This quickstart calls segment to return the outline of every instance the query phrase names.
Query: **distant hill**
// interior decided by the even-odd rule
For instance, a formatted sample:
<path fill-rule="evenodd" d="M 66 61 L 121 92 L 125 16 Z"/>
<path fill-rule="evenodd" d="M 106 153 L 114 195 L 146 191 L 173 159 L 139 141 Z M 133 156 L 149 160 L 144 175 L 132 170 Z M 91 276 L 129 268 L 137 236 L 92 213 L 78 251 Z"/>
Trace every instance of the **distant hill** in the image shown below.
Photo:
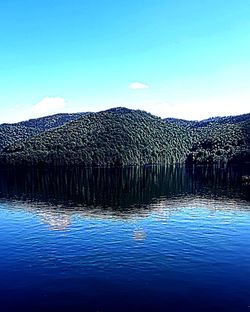
<path fill-rule="evenodd" d="M 200 127 L 205 127 L 209 125 L 210 124 L 235 124 L 244 122 L 250 120 L 250 114 L 242 114 L 244 115 L 232 116 L 218 117 L 214 117 L 206 119 L 200 121 L 194 120 L 189 120 L 174 118 L 165 118 L 164 121 L 168 123 L 177 124 L 181 126 L 197 128 Z"/>
<path fill-rule="evenodd" d="M 60 126 L 70 121 L 75 120 L 88 113 L 76 113 L 68 114 L 64 113 L 62 114 L 57 114 L 53 115 L 29 120 L 11 124 L 0 124 L 0 151 L 7 146 L 17 141 L 26 139 L 44 131 Z"/>
<path fill-rule="evenodd" d="M 28 121 L 13 125 L 0 125 L 0 145 L 3 149 L 0 155 L 0 164 L 15 165 L 41 165 L 62 166 L 66 165 L 95 166 L 111 166 L 184 163 L 191 164 L 220 164 L 250 162 L 250 114 L 235 116 L 210 118 L 202 121 L 189 121 L 171 118 L 163 120 L 144 111 L 130 109 L 120 107 L 96 113 L 81 114 L 61 114 Z"/>
<path fill-rule="evenodd" d="M 203 120 L 199 122 L 196 123 L 200 125 L 201 126 L 207 126 L 207 125 L 212 123 L 221 124 L 236 124 L 249 121 L 250 119 L 250 114 L 242 114 L 244 115 L 232 116 L 218 117 L 214 117 Z"/>
<path fill-rule="evenodd" d="M 40 132 L 42 132 L 56 127 L 61 126 L 70 121 L 78 119 L 88 113 L 60 113 L 62 114 L 57 114 L 43 117 L 34 119 L 30 119 L 26 121 L 19 122 L 18 125 L 35 128 L 36 129 Z"/>
<path fill-rule="evenodd" d="M 1 162 L 8 164 L 39 165 L 67 165 L 100 166 L 141 165 L 146 164 L 169 163 L 181 163 L 185 162 L 186 156 L 192 145 L 192 138 L 188 136 L 185 130 L 177 125 L 171 125 L 166 123 L 160 118 L 140 110 L 131 110 L 124 108 L 117 108 L 97 113 L 93 113 L 83 116 L 79 119 L 66 124 L 62 126 L 44 132 L 22 142 L 18 142 L 5 148 L 1 156 Z"/>
<path fill-rule="evenodd" d="M 197 122 L 198 121 L 191 121 L 182 119 L 172 118 L 165 118 L 164 120 L 166 123 L 178 125 L 184 127 L 190 127 L 194 126 Z"/>

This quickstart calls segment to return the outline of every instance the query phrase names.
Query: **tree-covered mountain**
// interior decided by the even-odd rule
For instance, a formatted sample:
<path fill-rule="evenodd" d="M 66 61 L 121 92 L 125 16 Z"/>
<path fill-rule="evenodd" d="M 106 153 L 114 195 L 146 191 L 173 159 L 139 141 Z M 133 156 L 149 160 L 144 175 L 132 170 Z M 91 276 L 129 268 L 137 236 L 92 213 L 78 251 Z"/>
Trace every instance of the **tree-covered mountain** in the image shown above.
<path fill-rule="evenodd" d="M 250 119 L 250 112 L 249 114 L 245 114 L 236 116 L 232 116 L 214 117 L 206 119 L 200 121 L 194 120 L 189 120 L 174 118 L 165 118 L 164 121 L 168 123 L 177 124 L 181 126 L 196 128 L 210 126 L 208 125 L 231 124 L 236 124 L 249 121 Z"/>
<path fill-rule="evenodd" d="M 25 141 L 19 142 L 5 148 L 1 155 L 1 162 L 8 164 L 37 165 L 39 164 L 62 165 L 101 166 L 134 165 L 165 163 L 181 163 L 185 162 L 186 156 L 190 149 L 192 144 L 192 138 L 191 134 L 187 134 L 185 130 L 177 125 L 167 124 L 160 118 L 140 110 L 131 110 L 124 108 L 117 108 L 106 111 L 86 115 L 77 120 L 39 134 Z"/>
<path fill-rule="evenodd" d="M 250 121 L 244 121 L 244 122 L 233 124 L 228 123 L 223 124 L 215 123 L 210 123 L 206 126 L 202 127 L 196 129 L 196 141 L 193 146 L 187 159 L 187 162 L 196 164 L 219 163 L 225 163 L 229 162 L 232 163 L 250 161 Z"/>
<path fill-rule="evenodd" d="M 191 127 L 195 125 L 198 121 L 193 121 L 181 119 L 175 118 L 165 118 L 164 121 L 169 124 L 173 124 L 178 125 L 182 127 Z"/>
<path fill-rule="evenodd" d="M 236 124 L 249 121 L 250 119 L 250 112 L 249 114 L 245 114 L 236 116 L 232 116 L 216 117 L 209 118 L 201 121 L 196 122 L 196 125 L 203 126 L 203 127 L 208 125 L 212 123 L 215 124 Z"/>
<path fill-rule="evenodd" d="M 29 120 L 11 124 L 0 124 L 0 151 L 7 146 L 12 144 L 17 141 L 24 140 L 37 134 L 56 127 L 61 126 L 67 122 L 77 119 L 88 113 L 73 113 L 71 114 L 63 113 L 61 114 L 57 114 L 53 115 Z"/>
<path fill-rule="evenodd" d="M 187 121 L 180 119 L 167 118 L 165 121 L 167 123 L 179 125 L 188 131 L 193 133 L 193 145 L 187 157 L 187 163 L 194 164 L 201 164 L 224 163 L 230 162 L 231 163 L 236 163 L 250 161 L 250 114 L 243 114 L 245 115 L 209 118 L 201 121 Z"/>
<path fill-rule="evenodd" d="M 28 127 L 18 124 L 1 124 L 0 127 L 0 151 L 1 151 L 7 146 L 16 143 L 17 141 L 24 140 L 40 132 L 35 129 L 36 128 Z"/>
<path fill-rule="evenodd" d="M 0 155 L 0 163 L 11 165 L 47 165 L 58 166 L 63 165 L 98 166 L 111 166 L 157 164 L 163 163 L 170 164 L 177 163 L 200 164 L 211 164 L 250 162 L 250 114 L 235 116 L 213 118 L 201 121 L 189 121 L 170 118 L 163 120 L 146 112 L 138 110 L 131 110 L 124 108 L 115 108 L 103 112 L 83 114 L 72 120 L 76 115 L 74 114 L 70 122 L 63 123 L 63 119 L 69 121 L 70 116 L 62 114 L 51 116 L 41 120 L 30 121 L 15 125 L 15 131 L 9 131 L 11 144 L 6 145 Z M 7 141 L 3 134 L 0 139 Z"/>
<path fill-rule="evenodd" d="M 40 132 L 46 131 L 46 130 L 60 126 L 61 126 L 70 121 L 72 121 L 78 119 L 84 115 L 89 113 L 85 113 L 81 112 L 83 113 L 62 113 L 43 117 L 34 119 L 30 119 L 26 121 L 19 122 L 18 125 L 35 128 L 36 129 Z"/>

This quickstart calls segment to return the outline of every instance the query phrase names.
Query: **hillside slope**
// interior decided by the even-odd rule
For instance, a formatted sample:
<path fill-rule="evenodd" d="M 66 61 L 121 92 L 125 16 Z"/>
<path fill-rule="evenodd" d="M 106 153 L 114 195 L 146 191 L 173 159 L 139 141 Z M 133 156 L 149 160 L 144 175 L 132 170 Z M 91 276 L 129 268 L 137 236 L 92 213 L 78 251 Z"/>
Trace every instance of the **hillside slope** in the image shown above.
<path fill-rule="evenodd" d="M 70 121 L 75 120 L 88 113 L 80 113 L 68 114 L 58 114 L 29 120 L 11 124 L 0 124 L 0 151 L 4 149 L 7 146 L 12 144 L 17 141 L 21 141 L 33 136 L 37 134 L 45 131 L 62 125 Z"/>
<path fill-rule="evenodd" d="M 23 126 L 24 125 L 14 124 L 1 124 L 0 127 L 0 152 L 7 146 L 15 143 L 20 140 L 24 140 L 35 135 L 39 133 L 35 128 Z"/>
<path fill-rule="evenodd" d="M 209 126 L 213 125 L 233 124 L 237 124 L 246 122 L 250 121 L 250 113 L 248 114 L 239 115 L 235 116 L 232 116 L 214 117 L 198 121 L 199 120 L 189 120 L 174 118 L 165 118 L 164 121 L 171 124 L 176 124 L 181 126 L 188 127 L 196 128 Z"/>
<path fill-rule="evenodd" d="M 250 121 L 246 122 L 231 124 L 210 124 L 202 128 L 198 128 L 196 131 L 197 137 L 197 141 L 193 146 L 187 159 L 188 163 L 200 164 L 225 163 L 238 163 L 243 162 L 250 161 Z"/>
<path fill-rule="evenodd" d="M 143 111 L 135 110 L 131 110 L 124 108 L 117 108 L 102 112 L 89 114 L 62 126 L 42 133 L 23 142 L 16 143 L 4 149 L 0 159 L 1 163 L 8 164 L 37 165 L 43 164 L 50 165 L 67 165 L 100 166 L 135 165 L 163 163 L 183 163 L 193 143 L 191 134 L 187 133 L 183 128 L 176 125 L 166 123 L 161 119 Z"/>
<path fill-rule="evenodd" d="M 192 164 L 197 164 L 230 163 L 250 162 L 250 114 L 243 114 L 245 115 L 211 118 L 200 121 L 187 121 L 180 119 L 166 118 L 165 123 L 179 125 L 188 132 L 192 133 L 194 143 L 187 158 L 187 163 Z"/>
<path fill-rule="evenodd" d="M 70 121 L 72 121 L 78 119 L 88 113 L 59 113 L 61 114 L 57 114 L 43 117 L 40 118 L 30 119 L 26 121 L 19 122 L 18 125 L 35 128 L 40 132 L 42 132 L 56 127 L 61 126 Z"/>

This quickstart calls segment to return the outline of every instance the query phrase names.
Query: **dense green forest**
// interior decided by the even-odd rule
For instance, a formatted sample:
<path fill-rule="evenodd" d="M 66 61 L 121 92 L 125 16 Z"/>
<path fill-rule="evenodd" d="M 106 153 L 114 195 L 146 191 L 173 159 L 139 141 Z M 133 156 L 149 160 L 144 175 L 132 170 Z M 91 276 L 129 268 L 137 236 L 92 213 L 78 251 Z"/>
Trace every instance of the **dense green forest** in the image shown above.
<path fill-rule="evenodd" d="M 1 151 L 7 146 L 13 144 L 18 141 L 27 139 L 28 138 L 33 136 L 38 133 L 39 133 L 35 128 L 29 127 L 24 126 L 16 124 L 4 124 L 0 125 L 0 151 Z"/>
<path fill-rule="evenodd" d="M 177 163 L 200 164 L 217 164 L 245 162 L 250 161 L 250 114 L 238 116 L 218 117 L 200 121 L 189 121 L 171 118 L 163 120 L 144 111 L 121 108 L 115 108 L 103 112 L 82 114 L 67 119 L 62 113 L 53 119 L 33 120 L 16 125 L 16 127 L 23 127 L 27 134 L 23 136 L 21 141 L 17 132 L 9 132 L 12 141 L 8 144 L 3 145 L 3 150 L 0 155 L 0 163 L 10 165 L 47 165 L 60 166 L 64 165 L 97 166 L 114 166 L 158 164 L 162 163 L 171 164 Z"/>
<path fill-rule="evenodd" d="M 46 130 L 60 126 L 64 125 L 67 122 L 72 121 L 78 119 L 84 115 L 89 114 L 87 113 L 59 113 L 61 114 L 57 114 L 29 120 L 20 122 L 18 124 L 23 126 L 35 128 L 40 132 L 46 131 Z"/>
<path fill-rule="evenodd" d="M 241 123 L 232 124 L 228 123 L 216 123 L 212 122 L 203 127 L 199 127 L 195 129 L 195 137 L 194 143 L 187 157 L 187 163 L 201 164 L 224 163 L 236 163 L 250 161 L 250 121 L 244 121 Z"/>
<path fill-rule="evenodd" d="M 216 117 L 207 119 L 200 121 L 190 121 L 172 118 L 166 118 L 164 122 L 171 124 L 175 124 L 185 128 L 187 132 L 192 132 L 193 136 L 193 144 L 187 157 L 186 163 L 193 164 L 211 164 L 249 162 L 250 160 L 250 114 L 245 114 L 243 115 L 236 116 Z"/>
<path fill-rule="evenodd" d="M 62 113 L 44 117 L 33 119 L 12 124 L 0 124 L 0 151 L 7 146 L 12 144 L 18 141 L 24 140 L 37 134 L 45 131 L 62 125 L 70 121 L 75 120 L 88 113 L 78 113 L 70 114 Z"/>
<path fill-rule="evenodd" d="M 249 114 L 245 114 L 236 116 L 215 117 L 214 117 L 199 121 L 195 120 L 188 120 L 173 118 L 164 118 L 165 122 L 170 123 L 177 124 L 181 126 L 196 128 L 210 126 L 226 124 L 237 124 L 250 121 L 250 112 Z"/>
<path fill-rule="evenodd" d="M 177 125 L 171 125 L 166 123 L 160 118 L 152 115 L 143 111 L 118 108 L 102 112 L 88 114 L 75 121 L 69 122 L 62 126 L 44 132 L 24 141 L 15 143 L 5 148 L 1 155 L 1 162 L 9 164 L 36 164 L 69 165 L 73 164 L 85 166 L 106 166 L 137 165 L 163 163 L 183 163 L 187 154 L 191 147 L 192 138 L 187 135 L 186 131 Z"/>

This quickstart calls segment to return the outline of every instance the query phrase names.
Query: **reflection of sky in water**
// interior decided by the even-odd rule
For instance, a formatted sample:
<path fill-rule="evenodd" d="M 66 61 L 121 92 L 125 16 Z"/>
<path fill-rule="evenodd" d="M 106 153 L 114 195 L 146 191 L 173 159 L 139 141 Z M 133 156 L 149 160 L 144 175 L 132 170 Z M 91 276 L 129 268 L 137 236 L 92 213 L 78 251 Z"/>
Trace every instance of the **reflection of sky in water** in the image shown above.
<path fill-rule="evenodd" d="M 123 211 L 114 209 L 111 207 L 104 208 L 100 207 L 82 207 L 78 206 L 69 208 L 62 205 L 51 205 L 38 202 L 8 201 L 3 201 L 2 204 L 12 211 L 18 211 L 32 214 L 38 217 L 39 222 L 46 224 L 50 230 L 55 230 L 62 231 L 71 226 L 72 220 L 90 219 L 99 220 L 121 221 L 135 224 L 135 228 L 133 234 L 134 239 L 143 240 L 146 236 L 144 229 L 136 227 L 137 222 L 147 222 L 147 220 L 165 224 L 169 222 L 179 214 L 183 215 L 183 211 L 190 211 L 191 216 L 193 211 L 199 210 L 205 208 L 210 219 L 216 216 L 216 212 L 224 212 L 226 217 L 226 211 L 231 212 L 228 216 L 228 223 L 233 217 L 236 211 L 238 215 L 242 210 L 246 213 L 250 213 L 250 204 L 248 201 L 237 199 L 238 200 L 228 199 L 212 199 L 201 197 L 192 197 L 188 196 L 185 198 L 161 199 L 156 203 Z"/>
<path fill-rule="evenodd" d="M 1 277 L 0 286 L 2 307 L 22 308 L 26 311 L 37 311 L 37 304 L 45 310 L 58 311 L 73 302 L 90 311 L 123 311 L 127 310 L 134 311 L 135 306 L 140 305 L 143 311 L 163 311 L 166 307 L 179 307 L 180 311 L 192 307 L 194 311 L 213 311 L 245 311 L 250 297 L 249 265 L 250 261 L 250 212 L 248 202 L 242 201 L 220 201 L 189 198 L 185 200 L 166 201 L 145 208 L 139 213 L 124 214 L 97 210 L 66 211 L 45 206 L 37 208 L 21 203 L 10 204 L 6 202 L 1 204 L 0 215 L 1 220 L 0 237 L 0 271 Z"/>
<path fill-rule="evenodd" d="M 141 228 L 137 228 L 139 229 L 135 229 L 133 232 L 133 239 L 138 241 L 142 241 L 146 239 L 146 232 Z"/>

